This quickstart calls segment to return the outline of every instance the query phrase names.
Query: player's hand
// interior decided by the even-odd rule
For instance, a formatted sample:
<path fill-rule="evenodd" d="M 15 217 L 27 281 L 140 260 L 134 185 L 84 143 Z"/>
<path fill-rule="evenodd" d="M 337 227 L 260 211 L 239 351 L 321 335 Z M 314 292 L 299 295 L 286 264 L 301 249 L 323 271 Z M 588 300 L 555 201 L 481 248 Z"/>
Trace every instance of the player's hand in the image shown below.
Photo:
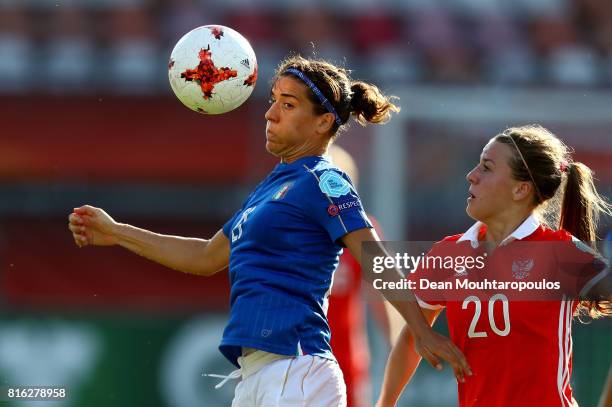
<path fill-rule="evenodd" d="M 113 245 L 117 243 L 117 238 L 114 232 L 118 224 L 102 209 L 86 205 L 78 208 L 74 208 L 74 212 L 69 215 L 69 228 L 72 233 L 76 244 L 80 247 L 91 245 L 98 245 L 102 246 Z"/>
<path fill-rule="evenodd" d="M 415 351 L 425 360 L 438 370 L 442 370 L 443 367 L 439 359 L 446 360 L 453 368 L 455 376 L 459 382 L 464 383 L 466 375 L 471 376 L 472 372 L 465 357 L 459 348 L 448 338 L 439 334 L 432 330 L 419 338 L 414 337 L 414 341 Z"/>

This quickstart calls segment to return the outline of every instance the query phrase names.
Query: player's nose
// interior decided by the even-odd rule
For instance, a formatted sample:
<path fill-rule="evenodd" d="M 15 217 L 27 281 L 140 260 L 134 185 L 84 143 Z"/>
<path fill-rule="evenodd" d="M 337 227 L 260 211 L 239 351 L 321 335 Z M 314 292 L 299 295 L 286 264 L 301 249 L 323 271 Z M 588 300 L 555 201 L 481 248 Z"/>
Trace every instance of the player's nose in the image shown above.
<path fill-rule="evenodd" d="M 466 180 L 471 184 L 475 184 L 477 181 L 476 173 L 477 167 L 474 168 L 466 174 Z"/>
<path fill-rule="evenodd" d="M 264 116 L 266 120 L 271 121 L 278 121 L 278 110 L 277 103 L 273 102 L 270 106 L 266 112 Z"/>

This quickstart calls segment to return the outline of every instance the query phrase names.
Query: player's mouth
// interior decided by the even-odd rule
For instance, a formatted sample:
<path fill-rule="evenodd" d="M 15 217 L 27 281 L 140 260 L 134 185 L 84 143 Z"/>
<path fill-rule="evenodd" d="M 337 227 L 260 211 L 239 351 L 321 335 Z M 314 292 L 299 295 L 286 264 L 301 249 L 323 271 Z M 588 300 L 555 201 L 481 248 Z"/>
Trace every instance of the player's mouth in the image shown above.
<path fill-rule="evenodd" d="M 267 132 L 266 130 L 266 141 L 273 142 L 275 142 L 275 138 L 273 133 L 272 132 L 268 130 Z"/>
<path fill-rule="evenodd" d="M 266 144 L 267 146 L 278 145 L 279 143 L 278 139 L 277 138 L 274 134 L 268 131 L 266 131 Z"/>
<path fill-rule="evenodd" d="M 476 198 L 474 194 L 470 191 L 468 191 L 468 196 L 467 201 L 469 202 L 474 199 Z"/>

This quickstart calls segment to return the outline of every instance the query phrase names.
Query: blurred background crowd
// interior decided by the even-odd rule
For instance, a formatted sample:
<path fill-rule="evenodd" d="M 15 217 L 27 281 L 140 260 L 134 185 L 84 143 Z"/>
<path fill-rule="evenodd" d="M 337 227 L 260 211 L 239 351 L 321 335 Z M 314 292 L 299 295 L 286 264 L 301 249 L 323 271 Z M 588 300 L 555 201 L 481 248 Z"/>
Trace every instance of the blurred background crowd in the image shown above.
<path fill-rule="evenodd" d="M 264 151 L 264 115 L 273 69 L 289 51 L 323 57 L 352 68 L 354 77 L 376 82 L 386 92 L 399 95 L 402 112 L 385 127 L 353 127 L 337 141 L 354 156 L 362 173 L 360 186 L 366 209 L 380 220 L 389 239 L 433 240 L 468 229 L 471 222 L 464 212 L 467 186 L 464 176 L 476 163 L 485 141 L 507 126 L 539 122 L 573 146 L 576 158 L 594 169 L 601 193 L 612 197 L 612 2 L 600 0 L 261 0 L 0 0 L 0 386 L 11 384 L 68 384 L 72 398 L 56 406 L 224 406 L 231 400 L 232 385 L 217 391 L 201 373 L 223 373 L 232 369 L 216 350 L 228 305 L 227 273 L 206 279 L 173 272 L 115 248 L 76 249 L 65 224 L 72 208 L 87 203 L 105 208 L 115 219 L 164 233 L 208 238 L 223 225 L 276 161 Z M 202 116 L 183 107 L 171 93 L 166 72 L 171 48 L 185 32 L 204 24 L 222 24 L 234 28 L 250 40 L 258 59 L 260 76 L 252 98 L 234 112 L 215 117 Z M 598 321 L 587 326 L 576 324 L 574 335 L 574 384 L 581 407 L 594 406 L 611 360 L 612 321 Z M 455 405 L 456 391 L 450 372 L 441 375 L 423 368 L 403 400 L 421 407 Z M 372 387 L 376 396 L 388 350 L 376 331 L 370 326 Z M 603 219 L 600 236 L 612 229 L 611 219 Z"/>
<path fill-rule="evenodd" d="M 371 76 L 394 85 L 417 82 L 520 84 L 539 86 L 612 86 L 612 3 L 598 0 L 545 0 L 541 1 L 461 0 L 456 1 L 394 0 L 285 1 L 203 0 L 3 0 L 0 4 L 0 92 L 88 93 L 101 91 L 124 94 L 155 94 L 167 89 L 162 73 L 169 51 L 181 34 L 203 23 L 222 22 L 231 27 L 237 27 L 254 45 L 262 61 L 275 61 L 289 50 L 311 51 L 311 42 L 320 56 L 344 57 L 364 76 Z"/>

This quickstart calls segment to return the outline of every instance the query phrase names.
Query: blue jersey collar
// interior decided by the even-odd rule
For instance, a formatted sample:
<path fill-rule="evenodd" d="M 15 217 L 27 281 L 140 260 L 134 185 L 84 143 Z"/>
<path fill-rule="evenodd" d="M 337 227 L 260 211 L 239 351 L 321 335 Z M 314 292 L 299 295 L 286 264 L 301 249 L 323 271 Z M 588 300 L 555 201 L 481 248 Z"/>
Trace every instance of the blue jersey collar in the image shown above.
<path fill-rule="evenodd" d="M 298 159 L 290 163 L 279 163 L 276 167 L 280 170 L 300 168 L 304 165 L 311 168 L 321 161 L 325 160 L 325 161 L 329 160 L 323 156 L 306 156 Z"/>

